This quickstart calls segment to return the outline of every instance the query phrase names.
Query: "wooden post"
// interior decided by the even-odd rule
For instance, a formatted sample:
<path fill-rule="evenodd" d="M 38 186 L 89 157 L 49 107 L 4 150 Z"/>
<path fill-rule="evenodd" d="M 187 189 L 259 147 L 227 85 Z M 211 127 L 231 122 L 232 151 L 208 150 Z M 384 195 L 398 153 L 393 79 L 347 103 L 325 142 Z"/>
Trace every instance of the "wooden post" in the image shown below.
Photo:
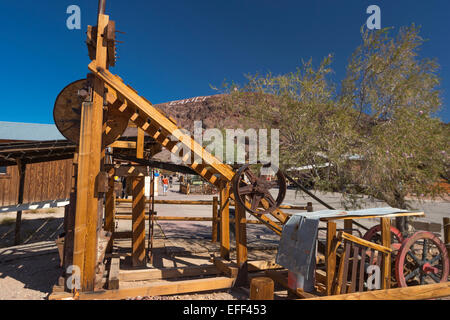
<path fill-rule="evenodd" d="M 97 264 L 97 239 L 99 210 L 101 201 L 98 197 L 97 190 L 97 181 L 100 171 L 100 164 L 102 156 L 103 108 L 104 104 L 104 93 L 105 89 L 103 81 L 96 77 L 94 80 L 93 103 L 83 103 L 81 120 L 79 152 L 79 160 L 77 186 L 77 201 L 75 221 L 75 235 L 73 264 L 78 267 L 81 287 L 81 291 L 93 291 L 95 286 L 95 276 Z M 98 24 L 96 58 L 96 64 L 98 68 L 107 69 L 107 51 L 106 42 L 103 37 L 109 21 L 109 17 L 100 13 L 98 16 Z"/>
<path fill-rule="evenodd" d="M 235 285 L 238 286 L 246 286 L 248 283 L 248 256 L 247 247 L 246 224 L 246 213 L 244 208 L 240 204 L 236 203 L 235 208 L 235 227 L 236 249 L 236 256 L 237 264 L 239 269 L 238 274 Z"/>
<path fill-rule="evenodd" d="M 307 205 L 306 210 L 307 208 L 307 212 L 313 212 L 313 207 L 312 202 L 308 202 Z"/>
<path fill-rule="evenodd" d="M 350 233 L 348 234 L 353 234 L 352 232 L 353 224 L 353 220 L 349 219 L 345 219 L 344 222 L 344 228 L 345 232 Z"/>
<path fill-rule="evenodd" d="M 443 218 L 444 239 L 444 243 L 445 243 L 449 258 L 450 260 L 450 218 L 446 217 L 447 218 Z"/>
<path fill-rule="evenodd" d="M 336 223 L 332 221 L 327 221 L 327 235 L 326 258 L 325 256 L 326 262 L 326 294 L 331 296 L 332 292 L 332 285 L 335 272 L 336 268 L 336 256 L 333 247 L 334 241 L 336 237 Z"/>
<path fill-rule="evenodd" d="M 216 195 L 214 198 L 213 196 L 212 213 L 213 218 L 212 225 L 212 242 L 215 243 L 217 242 L 218 236 L 218 198 Z"/>
<path fill-rule="evenodd" d="M 132 194 L 133 198 L 132 207 L 132 265 L 135 267 L 141 266 L 145 266 L 146 262 L 145 247 L 145 177 L 134 177 L 132 185 Z"/>
<path fill-rule="evenodd" d="M 143 159 L 144 157 L 144 145 L 145 131 L 140 128 L 138 128 L 137 138 L 136 149 L 136 158 L 139 159 Z"/>
<path fill-rule="evenodd" d="M 273 300 L 274 298 L 274 283 L 272 279 L 267 277 L 258 277 L 252 279 L 250 289 L 250 300 Z"/>
<path fill-rule="evenodd" d="M 229 260 L 230 256 L 230 243 L 229 220 L 229 206 L 230 184 L 228 183 L 223 183 L 220 188 L 220 256 L 224 259 Z"/>
<path fill-rule="evenodd" d="M 383 262 L 381 271 L 382 277 L 381 289 L 390 289 L 391 273 L 391 258 L 389 254 L 384 254 Z M 381 227 L 382 245 L 388 248 L 392 247 L 391 246 L 391 234 L 390 230 L 391 224 L 390 218 L 381 218 Z"/>
<path fill-rule="evenodd" d="M 104 230 L 113 233 L 115 230 L 115 218 L 116 204 L 115 181 L 114 177 L 115 175 L 115 168 L 110 168 L 108 175 L 108 190 L 105 197 L 105 213 Z M 107 248 L 106 252 L 111 254 L 113 247 L 113 241 L 111 240 Z"/>
<path fill-rule="evenodd" d="M 17 204 L 19 205 L 23 203 L 24 185 L 25 180 L 26 164 L 21 162 L 22 161 L 18 160 L 17 163 L 20 179 L 19 183 L 18 198 L 18 202 Z M 15 234 L 15 245 L 19 245 L 21 241 L 21 231 L 22 215 L 22 211 L 17 211 L 16 215 Z"/>

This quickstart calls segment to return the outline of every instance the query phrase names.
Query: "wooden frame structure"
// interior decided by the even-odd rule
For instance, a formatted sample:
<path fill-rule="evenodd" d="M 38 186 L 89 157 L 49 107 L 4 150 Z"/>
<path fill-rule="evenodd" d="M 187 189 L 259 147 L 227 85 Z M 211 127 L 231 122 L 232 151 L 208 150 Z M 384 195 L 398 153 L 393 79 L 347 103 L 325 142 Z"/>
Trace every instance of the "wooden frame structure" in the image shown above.
<path fill-rule="evenodd" d="M 119 299 L 135 296 L 177 294 L 224 289 L 236 286 L 246 286 L 254 275 L 249 274 L 250 271 L 261 271 L 282 268 L 273 262 L 248 260 L 246 227 L 248 223 L 244 208 L 236 204 L 234 223 L 236 243 L 236 261 L 230 261 L 230 206 L 235 199 L 230 186 L 236 175 L 231 167 L 223 163 L 201 147 L 192 137 L 183 133 L 173 119 L 167 117 L 133 89 L 124 83 L 120 77 L 111 73 L 108 68 L 115 65 L 114 48 L 115 23 L 105 14 L 105 0 L 100 0 L 97 27 L 88 27 L 88 46 L 92 62 L 88 66 L 91 73 L 88 77 L 94 86 L 91 100 L 83 103 L 79 146 L 74 169 L 74 190 L 71 204 L 67 211 L 68 230 L 73 230 L 73 256 L 69 257 L 71 250 L 67 244 L 65 265 L 69 263 L 78 266 L 78 272 L 68 276 L 78 277 L 81 286 L 69 293 L 56 290 L 49 299 Z M 132 241 L 132 267 L 145 267 L 147 260 L 145 249 L 145 219 L 161 219 L 152 210 L 146 216 L 144 190 L 144 176 L 148 175 L 148 171 L 137 164 L 128 167 L 116 166 L 102 146 L 102 134 L 109 129 L 103 123 L 104 107 L 118 111 L 139 129 L 136 142 L 115 142 L 108 148 L 136 148 L 136 164 L 144 159 L 144 133 L 173 153 L 179 155 L 189 168 L 218 188 L 220 196 L 210 203 L 213 207 L 212 217 L 206 219 L 213 222 L 212 241 L 220 241 L 220 257 L 213 257 L 213 266 L 190 267 L 167 269 L 148 269 L 121 271 L 119 257 L 113 250 L 114 239 L 120 235 L 114 233 L 114 222 L 121 217 L 115 215 L 114 175 L 133 176 L 132 223 L 131 235 Z M 325 274 L 318 272 L 316 277 L 323 282 L 322 290 L 328 296 L 342 292 L 342 275 L 346 267 L 342 256 L 336 280 L 336 241 L 358 242 L 389 256 L 390 240 L 390 218 L 405 215 L 419 215 L 415 214 L 399 214 L 387 216 L 380 216 L 382 228 L 382 246 L 365 243 L 345 233 L 337 234 L 335 220 L 344 219 L 346 229 L 351 228 L 353 220 L 362 217 L 347 217 L 321 220 L 327 222 L 327 236 L 325 257 L 326 267 Z M 257 222 L 263 224 L 280 236 L 283 225 L 290 217 L 278 208 L 270 216 L 254 213 Z M 161 280 L 150 285 L 134 288 L 120 288 L 120 281 L 125 279 L 144 280 Z M 382 266 L 382 289 L 390 289 L 390 259 L 384 258 Z M 286 286 L 285 270 L 267 271 L 268 276 Z M 210 278 L 174 281 L 164 281 L 183 276 L 215 276 Z M 295 295 L 304 298 L 314 298 L 312 294 L 296 290 Z M 109 270 L 107 276 L 102 267 L 104 257 L 108 257 Z M 106 246 L 99 243 L 105 238 L 110 239 Z M 309 203 L 304 209 L 312 212 L 312 207 Z M 269 208 L 269 203 L 262 201 L 263 208 Z M 189 220 L 190 218 L 177 217 L 178 220 Z M 220 237 L 216 236 L 220 229 Z M 104 289 L 106 281 L 108 289 Z"/>

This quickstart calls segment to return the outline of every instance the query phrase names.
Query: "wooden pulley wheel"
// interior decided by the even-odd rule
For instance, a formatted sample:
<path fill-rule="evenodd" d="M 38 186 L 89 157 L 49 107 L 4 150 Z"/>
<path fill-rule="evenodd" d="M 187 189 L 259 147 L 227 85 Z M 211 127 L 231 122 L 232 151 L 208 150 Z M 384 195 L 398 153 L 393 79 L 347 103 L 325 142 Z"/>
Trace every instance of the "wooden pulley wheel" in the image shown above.
<path fill-rule="evenodd" d="M 80 134 L 81 116 L 82 104 L 90 95 L 90 89 L 86 79 L 82 79 L 74 82 L 65 87 L 59 94 L 55 102 L 53 113 L 54 121 L 58 129 L 65 138 L 74 143 L 79 144 Z M 111 144 L 119 138 L 127 128 L 129 119 L 116 109 L 108 107 L 104 114 L 103 118 L 105 131 L 104 131 L 102 140 L 103 148 Z"/>
<path fill-rule="evenodd" d="M 237 172 L 233 180 L 233 191 L 237 202 L 249 212 L 253 213 L 262 214 L 271 213 L 280 207 L 285 197 L 287 188 L 285 178 L 281 170 L 278 170 L 277 174 L 271 179 L 264 175 L 256 175 L 249 167 L 249 165 L 243 165 Z M 269 190 L 274 188 L 278 188 L 278 194 L 276 198 L 274 198 Z M 267 203 L 264 205 L 263 200 Z"/>

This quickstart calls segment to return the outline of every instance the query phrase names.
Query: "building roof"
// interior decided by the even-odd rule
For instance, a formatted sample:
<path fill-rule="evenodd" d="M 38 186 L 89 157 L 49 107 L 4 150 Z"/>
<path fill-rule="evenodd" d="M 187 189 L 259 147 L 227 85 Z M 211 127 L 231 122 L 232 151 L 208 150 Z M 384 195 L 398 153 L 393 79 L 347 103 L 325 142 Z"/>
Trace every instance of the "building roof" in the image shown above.
<path fill-rule="evenodd" d="M 6 122 L 0 121 L 0 140 L 27 141 L 38 141 L 61 140 L 65 140 L 65 139 L 54 124 L 42 124 L 30 123 L 10 122 Z"/>

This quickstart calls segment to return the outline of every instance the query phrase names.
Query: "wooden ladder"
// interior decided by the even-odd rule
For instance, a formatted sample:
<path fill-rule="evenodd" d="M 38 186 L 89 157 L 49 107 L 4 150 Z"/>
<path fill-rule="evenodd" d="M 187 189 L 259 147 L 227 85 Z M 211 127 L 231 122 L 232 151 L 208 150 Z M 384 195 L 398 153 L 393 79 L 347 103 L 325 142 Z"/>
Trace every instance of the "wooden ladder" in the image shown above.
<path fill-rule="evenodd" d="M 125 84 L 122 79 L 104 68 L 98 67 L 94 59 L 89 65 L 89 69 L 97 77 L 104 81 L 107 90 L 106 99 L 107 103 L 113 108 L 118 110 L 156 141 L 172 153 L 180 156 L 183 162 L 206 180 L 220 189 L 225 184 L 231 182 L 235 174 L 232 167 L 222 162 L 206 150 L 189 135 L 176 125 L 175 121 L 170 119 L 160 111 L 152 106 L 148 100 L 142 97 L 131 87 Z M 276 222 L 261 214 L 251 214 L 276 233 L 281 235 L 281 227 Z M 283 225 L 288 220 L 288 216 L 278 209 L 270 214 Z M 263 201 L 262 205 L 268 209 L 268 203 Z M 234 200 L 234 194 L 230 192 L 230 198 Z M 189 151 L 184 154 L 183 151 Z"/>

